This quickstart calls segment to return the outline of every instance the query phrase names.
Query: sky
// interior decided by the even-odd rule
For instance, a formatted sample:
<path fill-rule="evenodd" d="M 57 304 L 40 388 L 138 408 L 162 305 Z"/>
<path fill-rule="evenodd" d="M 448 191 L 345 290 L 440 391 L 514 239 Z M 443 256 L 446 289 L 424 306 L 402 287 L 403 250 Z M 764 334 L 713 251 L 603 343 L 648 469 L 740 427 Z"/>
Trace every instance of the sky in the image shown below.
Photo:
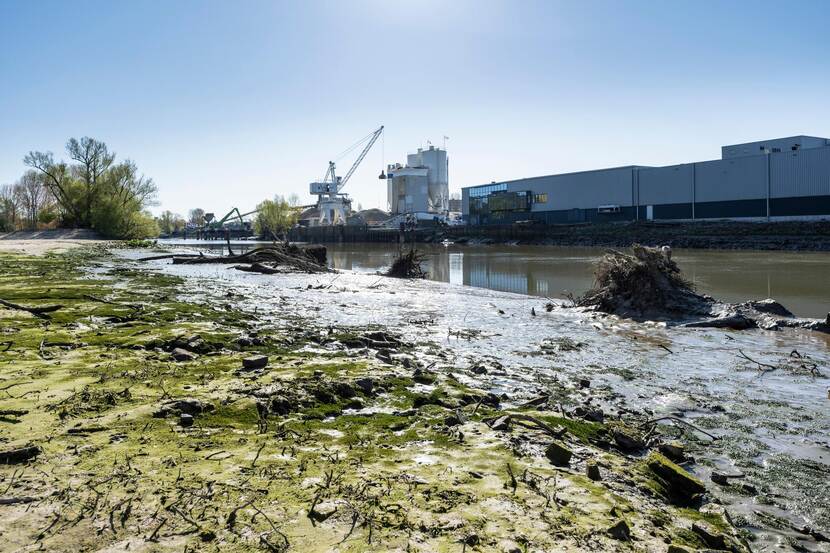
<path fill-rule="evenodd" d="M 628 1 L 432 0 L 228 1 L 206 0 L 62 1 L 0 0 L 0 184 L 15 182 L 26 169 L 21 160 L 30 150 L 51 151 L 63 159 L 68 138 L 90 136 L 106 142 L 119 157 L 132 159 L 159 187 L 157 213 L 167 210 L 183 214 L 196 207 L 220 214 L 236 207 L 246 212 L 268 196 L 298 194 L 301 203 L 313 203 L 307 185 L 323 176 L 329 160 L 382 124 L 386 130 L 344 189 L 363 207 L 386 207 L 386 186 L 376 178 L 386 163 L 405 162 L 407 154 L 430 143 L 448 148 L 450 189 L 510 179 L 631 164 L 662 165 L 719 158 L 721 145 L 798 134 L 830 136 L 830 1 Z M 345 174 L 353 157 L 338 161 L 339 174 Z"/>

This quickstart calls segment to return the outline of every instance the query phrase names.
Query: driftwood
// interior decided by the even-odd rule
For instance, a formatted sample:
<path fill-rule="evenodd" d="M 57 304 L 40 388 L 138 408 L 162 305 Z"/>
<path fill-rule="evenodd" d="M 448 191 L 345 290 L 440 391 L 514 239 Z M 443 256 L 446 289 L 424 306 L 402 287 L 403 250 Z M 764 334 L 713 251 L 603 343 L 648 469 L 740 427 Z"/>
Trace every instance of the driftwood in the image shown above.
<path fill-rule="evenodd" d="M 0 505 L 10 505 L 31 503 L 39 500 L 37 498 L 26 496 L 22 497 L 0 497 Z"/>
<path fill-rule="evenodd" d="M 167 254 L 157 255 L 139 258 L 136 260 L 141 262 L 148 261 L 170 259 L 182 257 L 194 257 L 196 258 L 205 256 L 201 253 L 197 254 L 191 254 L 177 253 L 175 254 Z"/>
<path fill-rule="evenodd" d="M 173 264 L 248 264 L 249 266 L 238 265 L 233 268 L 240 270 L 268 274 L 290 271 L 313 273 L 329 272 L 326 248 L 322 246 L 305 246 L 301 247 L 294 245 L 275 244 L 268 246 L 256 248 L 241 254 L 233 254 L 225 256 L 209 256 L 189 254 L 188 255 L 176 254 L 143 258 L 138 261 L 145 261 L 163 259 L 172 259 Z"/>
<path fill-rule="evenodd" d="M 708 315 L 711 309 L 711 300 L 695 293 L 693 284 L 684 277 L 679 268 L 666 252 L 656 248 L 633 245 L 630 254 L 611 250 L 596 262 L 594 287 L 576 300 L 576 306 L 593 308 L 599 311 L 633 318 L 646 317 Z"/>
<path fill-rule="evenodd" d="M 27 446 L 25 447 L 2 451 L 0 451 L 0 464 L 14 464 L 26 462 L 40 454 L 41 450 L 38 446 Z"/>
<path fill-rule="evenodd" d="M 259 263 L 254 263 L 250 265 L 236 265 L 233 267 L 234 269 L 246 272 L 251 272 L 265 274 L 275 274 L 283 272 L 278 269 Z"/>
<path fill-rule="evenodd" d="M 386 271 L 385 276 L 399 278 L 426 278 L 427 274 L 423 269 L 421 264 L 425 259 L 423 255 L 413 249 L 408 252 L 401 255 L 395 259 L 389 269 Z"/>
<path fill-rule="evenodd" d="M 48 314 L 54 312 L 63 308 L 63 305 L 56 305 L 40 307 L 28 307 L 10 302 L 2 299 L 0 299 L 0 305 L 4 306 L 11 309 L 19 310 L 28 312 L 36 317 L 47 320 L 51 318 Z"/>

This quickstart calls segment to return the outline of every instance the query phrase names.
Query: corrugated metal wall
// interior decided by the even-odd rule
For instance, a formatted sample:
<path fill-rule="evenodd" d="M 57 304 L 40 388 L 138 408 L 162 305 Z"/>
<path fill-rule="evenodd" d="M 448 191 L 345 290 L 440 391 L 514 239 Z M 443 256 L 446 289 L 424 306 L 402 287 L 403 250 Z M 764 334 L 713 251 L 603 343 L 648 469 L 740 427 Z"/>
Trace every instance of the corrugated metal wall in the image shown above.
<path fill-rule="evenodd" d="M 820 148 L 771 154 L 770 163 L 770 180 L 771 197 L 776 198 L 830 195 L 830 148 Z"/>
<path fill-rule="evenodd" d="M 767 190 L 767 161 L 765 156 L 754 156 L 731 159 L 694 163 L 695 179 L 695 202 L 704 202 L 766 198 Z"/>
<path fill-rule="evenodd" d="M 714 218 L 737 217 L 767 217 L 767 195 L 778 202 L 772 206 L 769 215 L 776 216 L 824 214 L 827 210 L 814 202 L 826 201 L 816 197 L 830 197 L 830 146 L 663 167 L 628 167 L 517 180 L 506 183 L 510 191 L 530 191 L 534 194 L 548 194 L 548 203 L 533 203 L 533 216 L 550 224 L 591 220 L 599 205 L 615 204 L 624 208 L 636 205 L 635 217 L 645 218 L 644 206 L 663 206 L 653 212 L 656 219 Z M 466 188 L 463 195 L 465 213 L 469 213 L 469 194 Z M 786 198 L 811 205 L 805 206 L 780 203 Z"/>
<path fill-rule="evenodd" d="M 692 178 L 693 172 L 692 163 L 672 166 L 655 168 L 644 168 L 639 170 L 639 205 L 645 205 L 690 203 L 692 199 Z"/>
<path fill-rule="evenodd" d="M 535 194 L 548 194 L 548 203 L 534 203 L 532 211 L 546 211 L 568 209 L 595 209 L 600 205 L 613 204 L 623 206 L 633 206 L 632 183 L 633 166 L 613 169 L 557 175 L 511 182 L 508 183 L 508 190 L 513 191 L 531 190 Z"/>

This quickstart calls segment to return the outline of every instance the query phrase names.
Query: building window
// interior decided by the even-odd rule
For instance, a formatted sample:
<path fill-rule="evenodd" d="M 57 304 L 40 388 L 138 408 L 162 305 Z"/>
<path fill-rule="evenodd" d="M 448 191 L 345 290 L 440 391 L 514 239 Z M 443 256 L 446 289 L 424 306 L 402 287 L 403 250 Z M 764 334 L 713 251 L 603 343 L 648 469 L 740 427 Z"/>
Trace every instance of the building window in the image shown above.
<path fill-rule="evenodd" d="M 536 194 L 534 198 L 534 203 L 547 203 L 548 201 L 548 197 L 547 193 L 543 193 L 539 194 Z"/>
<path fill-rule="evenodd" d="M 472 197 L 484 197 L 494 192 L 499 192 L 507 190 L 507 183 L 501 183 L 499 184 L 493 184 L 474 187 L 470 187 L 469 196 Z"/>

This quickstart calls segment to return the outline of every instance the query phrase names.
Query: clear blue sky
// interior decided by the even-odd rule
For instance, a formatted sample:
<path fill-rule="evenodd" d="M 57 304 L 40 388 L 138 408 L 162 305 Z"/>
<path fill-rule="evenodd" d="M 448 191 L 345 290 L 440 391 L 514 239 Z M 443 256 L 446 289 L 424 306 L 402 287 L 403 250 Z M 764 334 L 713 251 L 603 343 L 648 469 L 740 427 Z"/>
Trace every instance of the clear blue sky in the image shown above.
<path fill-rule="evenodd" d="M 376 179 L 383 162 L 405 161 L 405 153 L 449 135 L 450 189 L 497 180 L 629 164 L 657 165 L 718 158 L 721 144 L 797 134 L 830 136 L 830 2 L 706 1 L 589 2 L 457 0 L 212 1 L 208 0 L 96 1 L 0 0 L 0 183 L 15 181 L 24 170 L 22 158 L 32 148 L 62 154 L 67 137 L 88 135 L 106 141 L 120 156 L 132 158 L 159 185 L 161 208 L 183 213 L 195 206 L 220 213 L 234 206 L 246 209 L 275 194 L 297 193 L 309 204 L 308 183 L 322 176 L 328 160 L 379 125 L 386 125 L 385 149 L 378 143 L 346 190 L 365 207 L 385 205 L 385 183 Z"/>

